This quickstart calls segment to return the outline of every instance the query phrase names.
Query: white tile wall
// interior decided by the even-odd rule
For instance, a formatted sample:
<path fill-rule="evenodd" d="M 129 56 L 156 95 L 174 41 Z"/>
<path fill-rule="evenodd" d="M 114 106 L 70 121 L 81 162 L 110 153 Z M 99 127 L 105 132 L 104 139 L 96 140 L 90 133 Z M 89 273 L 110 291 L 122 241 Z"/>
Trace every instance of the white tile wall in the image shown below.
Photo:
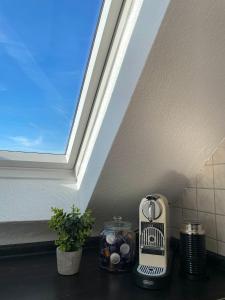
<path fill-rule="evenodd" d="M 212 157 L 214 164 L 220 163 L 218 164 L 225 162 L 225 142 L 224 140 L 217 149 L 215 153 L 214 153 Z"/>
<path fill-rule="evenodd" d="M 217 240 L 207 237 L 206 238 L 206 248 L 207 250 L 212 252 L 217 253 L 218 249 L 216 248 L 218 247 L 217 244 Z"/>
<path fill-rule="evenodd" d="M 216 215 L 217 232 L 217 237 L 219 241 L 221 241 L 225 242 L 225 216 L 220 215 Z"/>
<path fill-rule="evenodd" d="M 225 243 L 218 241 L 218 254 L 225 256 Z"/>
<path fill-rule="evenodd" d="M 215 213 L 215 207 L 214 194 L 214 190 L 212 189 L 197 189 L 197 207 L 199 211 L 209 212 L 211 213 Z"/>
<path fill-rule="evenodd" d="M 195 177 L 191 177 L 193 178 L 189 178 L 187 185 L 188 188 L 192 188 L 190 187 L 195 188 L 196 188 L 197 184 L 197 178 Z"/>
<path fill-rule="evenodd" d="M 215 204 L 216 212 L 217 214 L 221 214 L 225 215 L 225 190 L 215 190 Z"/>
<path fill-rule="evenodd" d="M 205 165 L 201 171 L 199 175 L 197 175 L 197 188 L 212 188 L 214 187 L 213 176 L 213 165 Z"/>
<path fill-rule="evenodd" d="M 213 164 L 212 157 L 210 157 L 205 163 L 205 165 L 212 165 Z"/>
<path fill-rule="evenodd" d="M 188 188 L 184 189 L 184 191 L 182 199 L 182 204 L 183 208 L 191 209 L 195 209 L 195 210 L 197 209 L 196 192 L 196 188 Z"/>
<path fill-rule="evenodd" d="M 223 164 L 219 164 L 221 165 L 214 165 L 214 180 L 215 188 L 218 189 L 225 189 L 225 165 Z"/>
<path fill-rule="evenodd" d="M 209 251 L 225 256 L 225 139 L 219 146 L 212 156 L 207 161 L 202 169 L 194 179 L 190 179 L 180 198 L 180 201 L 176 200 L 178 204 L 174 203 L 173 211 L 171 211 L 173 221 L 172 224 L 173 228 L 172 235 L 179 238 L 179 226 L 185 219 L 192 220 L 198 219 L 204 226 L 206 231 L 206 246 Z"/>
<path fill-rule="evenodd" d="M 197 210 L 183 209 L 183 221 L 188 220 L 197 220 L 198 218 Z"/>
<path fill-rule="evenodd" d="M 210 237 L 216 239 L 217 235 L 216 230 L 216 223 L 215 214 L 211 214 L 203 212 L 198 212 L 199 221 L 203 224 L 204 227 L 208 237 Z"/>

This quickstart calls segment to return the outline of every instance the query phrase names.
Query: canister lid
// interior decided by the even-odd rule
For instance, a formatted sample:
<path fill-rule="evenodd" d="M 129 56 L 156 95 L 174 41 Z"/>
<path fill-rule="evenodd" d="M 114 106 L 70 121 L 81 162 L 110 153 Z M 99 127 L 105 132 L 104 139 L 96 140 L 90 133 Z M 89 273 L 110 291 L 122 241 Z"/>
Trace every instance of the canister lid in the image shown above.
<path fill-rule="evenodd" d="M 123 221 L 121 216 L 114 216 L 112 221 L 105 222 L 104 224 L 104 228 L 108 230 L 118 231 L 123 230 L 130 230 L 132 226 L 133 225 L 129 222 L 125 221 Z"/>
<path fill-rule="evenodd" d="M 204 235 L 205 233 L 205 231 L 201 223 L 197 220 L 186 220 L 183 224 L 180 231 L 181 233 L 197 235 Z"/>

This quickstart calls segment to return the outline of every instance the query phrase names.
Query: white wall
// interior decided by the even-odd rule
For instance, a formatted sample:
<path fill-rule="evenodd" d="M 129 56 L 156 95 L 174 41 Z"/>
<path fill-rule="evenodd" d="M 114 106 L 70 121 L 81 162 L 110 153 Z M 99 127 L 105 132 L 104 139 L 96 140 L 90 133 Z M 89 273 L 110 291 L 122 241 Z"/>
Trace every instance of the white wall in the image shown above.
<path fill-rule="evenodd" d="M 73 204 L 80 206 L 77 200 L 77 193 L 74 178 L 61 180 L 55 179 L 45 179 L 35 178 L 31 179 L 25 178 L 0 178 L 0 245 L 22 243 L 36 242 L 43 241 L 53 240 L 55 236 L 49 229 L 46 220 L 49 220 L 51 215 L 51 207 L 62 207 L 68 210 Z"/>
<path fill-rule="evenodd" d="M 51 215 L 51 206 L 63 207 L 68 210 L 74 202 L 77 206 L 81 206 L 76 201 L 76 192 L 75 183 L 65 181 L 53 180 L 27 179 L 14 179 L 9 178 L 5 179 L 0 179 L 0 191 L 1 195 L 0 208 L 0 222 L 21 221 L 48 220 Z"/>
<path fill-rule="evenodd" d="M 47 221 L 20 221 L 18 222 L 10 222 L 0 223 L 0 245 L 17 244 L 28 243 L 39 242 L 50 241 L 54 240 L 56 236 L 53 232 L 49 230 Z"/>
<path fill-rule="evenodd" d="M 92 198 L 90 205 L 97 217 L 96 232 L 102 227 L 102 222 L 110 218 L 116 213 L 136 223 L 138 205 L 142 197 L 150 192 L 160 192 L 165 194 L 171 202 L 175 201 L 181 193 L 184 187 L 188 186 L 190 179 L 197 174 L 200 168 L 225 135 L 225 83 L 225 1 L 197 0 L 184 1 L 172 0 L 160 29 L 144 70 L 134 93 L 133 98 L 110 152 Z"/>
<path fill-rule="evenodd" d="M 189 186 L 192 177 L 196 175 L 203 164 L 225 135 L 225 103 L 224 99 L 225 91 L 225 17 L 225 2 L 221 0 L 188 0 L 172 0 L 139 82 L 133 95 L 132 100 L 109 154 L 91 200 L 90 205 L 97 219 L 95 233 L 101 229 L 103 221 L 110 219 L 112 215 L 119 214 L 136 223 L 138 205 L 142 197 L 150 192 L 160 192 L 165 194 L 171 202 L 178 200 L 184 188 Z M 29 209 L 40 209 L 29 202 L 32 197 L 34 203 L 49 201 L 48 207 L 53 204 L 50 199 L 54 199 L 58 195 L 56 187 L 53 183 L 49 198 L 43 191 L 43 197 L 39 197 L 38 192 L 42 187 L 41 182 L 37 183 L 31 182 L 30 191 L 25 199 Z M 19 206 L 20 200 L 15 197 L 18 184 L 12 181 L 12 188 L 14 192 L 10 198 L 18 209 L 20 215 L 28 208 Z M 68 187 L 63 187 L 64 199 L 74 200 L 73 193 Z M 4 188 L 7 183 L 11 188 L 11 181 L 0 180 L 0 187 Z M 134 57 L 130 64 L 136 62 Z M 137 58 L 140 53 L 136 52 Z M 174 213 L 173 218 L 177 217 Z"/>

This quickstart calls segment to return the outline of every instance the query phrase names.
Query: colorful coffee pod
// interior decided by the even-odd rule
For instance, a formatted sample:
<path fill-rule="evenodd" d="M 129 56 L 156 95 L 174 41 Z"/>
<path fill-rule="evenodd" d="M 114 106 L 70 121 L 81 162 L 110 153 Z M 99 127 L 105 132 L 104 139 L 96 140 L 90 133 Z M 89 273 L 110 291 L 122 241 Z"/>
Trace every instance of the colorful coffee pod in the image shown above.
<path fill-rule="evenodd" d="M 110 252 L 108 248 L 106 248 L 103 250 L 103 254 L 105 257 L 109 257 L 110 256 Z"/>

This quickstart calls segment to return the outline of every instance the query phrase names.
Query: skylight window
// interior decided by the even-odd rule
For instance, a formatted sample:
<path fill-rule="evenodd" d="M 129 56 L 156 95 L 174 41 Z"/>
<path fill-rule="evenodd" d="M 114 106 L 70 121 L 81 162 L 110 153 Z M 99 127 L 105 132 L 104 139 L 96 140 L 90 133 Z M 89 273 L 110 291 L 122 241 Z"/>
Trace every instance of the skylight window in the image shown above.
<path fill-rule="evenodd" d="M 52 0 L 32 0 L 14 1 L 0 0 L 0 150 L 30 152 L 60 154 L 65 154 L 70 135 L 71 128 L 73 123 L 86 70 L 102 6 L 103 0 L 64 1 Z"/>

